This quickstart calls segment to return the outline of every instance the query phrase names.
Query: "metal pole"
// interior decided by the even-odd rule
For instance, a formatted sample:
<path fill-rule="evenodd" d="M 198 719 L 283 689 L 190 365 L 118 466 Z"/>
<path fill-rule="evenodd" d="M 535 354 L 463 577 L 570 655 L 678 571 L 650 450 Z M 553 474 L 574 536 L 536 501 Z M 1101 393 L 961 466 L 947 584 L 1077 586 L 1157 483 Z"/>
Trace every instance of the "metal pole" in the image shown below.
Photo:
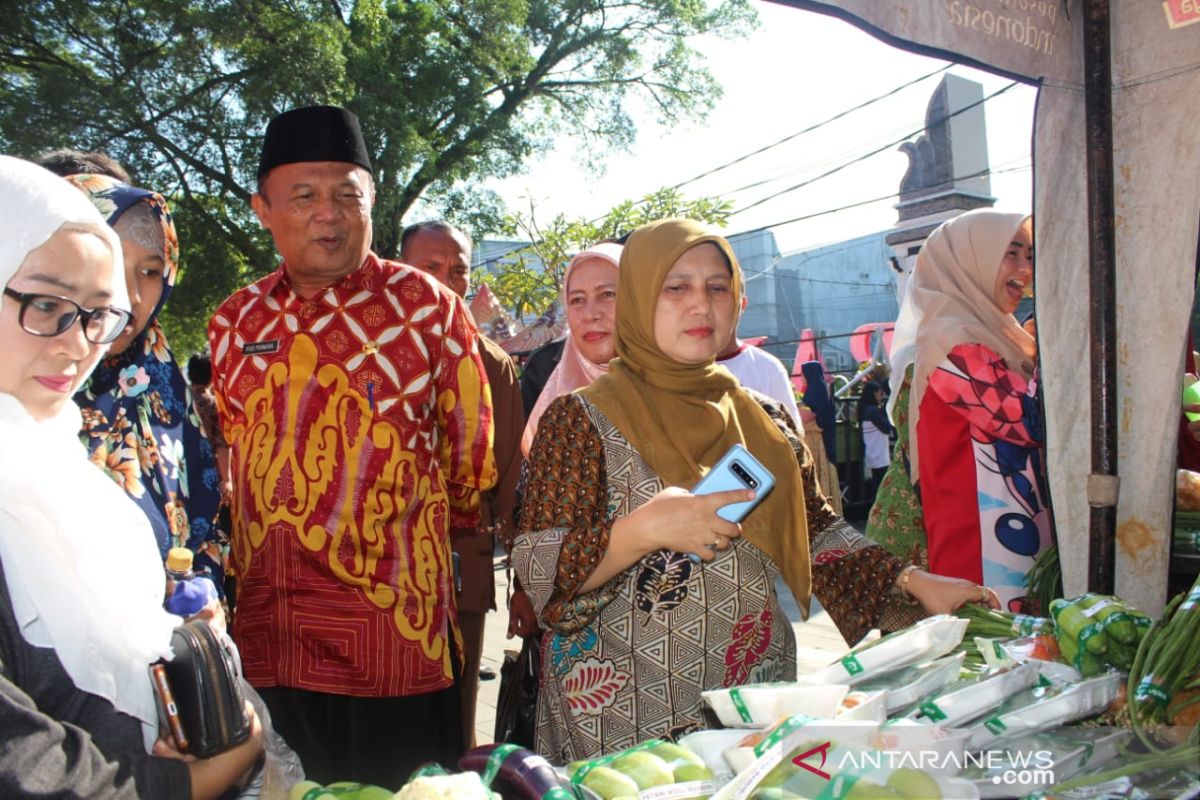
<path fill-rule="evenodd" d="M 1112 93 L 1110 43 L 1110 0 L 1085 0 L 1084 47 L 1089 248 L 1091 375 L 1091 474 L 1088 488 L 1090 505 L 1088 591 L 1104 594 L 1113 593 L 1117 494 L 1117 390 L 1114 204 L 1114 173 L 1112 151 Z"/>

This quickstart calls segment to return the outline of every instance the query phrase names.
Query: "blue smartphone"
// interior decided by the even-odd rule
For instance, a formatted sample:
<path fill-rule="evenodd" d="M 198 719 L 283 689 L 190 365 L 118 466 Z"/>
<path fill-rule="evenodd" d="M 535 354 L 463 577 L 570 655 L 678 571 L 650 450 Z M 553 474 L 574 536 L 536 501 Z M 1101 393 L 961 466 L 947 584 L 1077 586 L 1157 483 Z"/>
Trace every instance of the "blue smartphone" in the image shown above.
<path fill-rule="evenodd" d="M 753 500 L 729 504 L 718 509 L 717 515 L 731 522 L 740 523 L 774 487 L 775 478 L 743 445 L 734 444 L 692 490 L 693 495 L 701 495 L 730 490 L 752 489 L 757 493 Z"/>

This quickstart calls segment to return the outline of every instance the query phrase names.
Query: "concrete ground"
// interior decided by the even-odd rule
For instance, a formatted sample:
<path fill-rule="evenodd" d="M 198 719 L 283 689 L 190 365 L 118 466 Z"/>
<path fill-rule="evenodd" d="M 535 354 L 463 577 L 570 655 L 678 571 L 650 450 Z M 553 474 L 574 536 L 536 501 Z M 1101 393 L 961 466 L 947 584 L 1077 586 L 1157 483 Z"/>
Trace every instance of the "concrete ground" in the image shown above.
<path fill-rule="evenodd" d="M 505 573 L 503 552 L 498 548 L 495 561 L 496 603 L 498 611 L 490 613 L 486 617 L 482 663 L 495 669 L 497 677 L 493 680 L 480 682 L 478 695 L 476 720 L 477 744 L 485 744 L 494 741 L 495 714 L 500 681 L 499 677 L 505 649 L 520 650 L 519 639 L 506 639 L 508 617 L 506 604 L 508 579 Z M 784 611 L 792 621 L 798 644 L 798 669 L 800 673 L 810 672 L 826 665 L 847 652 L 849 648 L 829 617 L 814 598 L 812 602 L 812 612 L 808 621 L 802 621 L 799 610 L 789 590 L 780 582 L 777 591 Z"/>

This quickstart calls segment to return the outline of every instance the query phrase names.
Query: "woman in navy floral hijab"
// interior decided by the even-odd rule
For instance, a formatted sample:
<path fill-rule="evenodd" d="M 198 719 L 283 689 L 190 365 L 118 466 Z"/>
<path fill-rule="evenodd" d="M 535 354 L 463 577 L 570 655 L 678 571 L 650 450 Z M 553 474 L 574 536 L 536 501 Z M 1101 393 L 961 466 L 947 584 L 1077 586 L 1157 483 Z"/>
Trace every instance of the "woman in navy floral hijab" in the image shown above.
<path fill-rule="evenodd" d="M 104 175 L 79 175 L 68 178 L 86 193 L 121 239 L 133 307 L 131 326 L 115 342 L 86 385 L 74 397 L 84 416 L 81 437 L 93 462 L 117 482 L 149 518 L 163 559 L 171 547 L 187 547 L 196 554 L 195 563 L 198 572 L 207 568 L 219 588 L 223 582 L 223 544 L 214 525 L 220 502 L 219 479 L 212 447 L 202 431 L 187 384 L 157 319 L 174 285 L 177 271 L 178 243 L 169 208 L 161 194 L 133 187 Z"/>

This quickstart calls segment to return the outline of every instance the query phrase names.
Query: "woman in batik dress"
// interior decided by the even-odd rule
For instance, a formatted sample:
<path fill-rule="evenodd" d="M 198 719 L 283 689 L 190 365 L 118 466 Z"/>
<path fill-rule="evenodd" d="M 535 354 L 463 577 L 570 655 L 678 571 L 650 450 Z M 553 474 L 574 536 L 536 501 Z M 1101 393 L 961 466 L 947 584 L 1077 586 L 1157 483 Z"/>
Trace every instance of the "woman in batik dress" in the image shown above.
<path fill-rule="evenodd" d="M 833 513 L 814 476 L 812 460 L 787 411 L 771 400 L 745 390 L 713 359 L 731 335 L 741 294 L 741 273 L 728 242 L 689 220 L 667 220 L 645 226 L 631 236 L 622 255 L 617 299 L 616 360 L 590 387 L 556 399 L 543 414 L 530 455 L 528 489 L 512 560 L 544 627 L 536 748 L 555 763 L 599 756 L 651 738 L 678 734 L 701 726 L 700 691 L 752 682 L 794 679 L 797 641 L 775 593 L 780 576 L 806 612 L 814 590 L 849 641 L 858 641 L 894 595 L 906 564 L 863 538 Z M 697 497 L 685 491 L 735 443 L 744 444 L 776 478 L 776 488 L 738 525 L 716 516 L 719 506 L 747 498 L 742 490 Z M 948 610 L 980 596 L 976 585 L 908 570 L 908 588 L 932 610 Z"/>

